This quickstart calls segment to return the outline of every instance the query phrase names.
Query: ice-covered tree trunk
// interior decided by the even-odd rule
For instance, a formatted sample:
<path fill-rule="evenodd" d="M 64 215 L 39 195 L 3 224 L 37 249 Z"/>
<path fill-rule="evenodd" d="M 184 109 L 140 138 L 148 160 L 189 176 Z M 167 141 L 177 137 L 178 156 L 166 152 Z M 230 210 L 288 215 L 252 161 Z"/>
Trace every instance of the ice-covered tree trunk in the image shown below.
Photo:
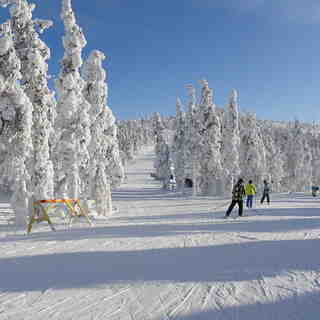
<path fill-rule="evenodd" d="M 91 157 L 90 162 L 90 171 L 91 175 L 89 183 L 90 189 L 90 193 L 96 201 L 97 212 L 102 215 L 110 215 L 112 212 L 110 183 L 114 186 L 119 186 L 123 179 L 124 175 L 123 167 L 121 161 L 117 136 L 117 129 L 114 117 L 111 110 L 107 105 L 107 86 L 105 82 L 106 78 L 106 73 L 102 66 L 102 61 L 106 58 L 102 52 L 95 50 L 90 55 L 83 65 L 83 77 L 86 82 L 83 92 L 84 96 L 91 106 L 90 110 L 91 124 L 91 141 L 89 147 Z M 98 171 L 100 176 L 100 183 L 96 183 Z M 96 190 L 97 187 L 105 188 L 102 190 Z M 100 195 L 104 195 L 103 200 Z"/>
<path fill-rule="evenodd" d="M 90 105 L 83 95 L 83 90 L 85 83 L 81 77 L 79 71 L 82 64 L 82 60 L 81 55 L 83 47 L 87 44 L 81 29 L 77 24 L 74 13 L 71 6 L 71 0 L 63 0 L 62 4 L 61 17 L 63 21 L 65 30 L 65 35 L 63 36 L 64 56 L 61 62 L 61 70 L 58 78 L 55 83 L 58 96 L 57 109 L 56 130 L 59 134 L 55 148 L 55 168 L 57 172 L 56 180 L 57 184 L 56 193 L 61 196 L 75 198 L 82 196 L 84 199 L 88 190 L 89 176 L 89 158 L 88 146 L 90 142 L 90 120 L 89 113 Z"/>
<path fill-rule="evenodd" d="M 20 81 L 23 88 L 30 100 L 33 106 L 33 125 L 32 129 L 33 151 L 33 160 L 30 165 L 31 169 L 31 181 L 34 199 L 47 199 L 52 197 L 53 193 L 53 165 L 50 156 L 50 143 L 49 139 L 53 136 L 53 126 L 55 110 L 55 101 L 48 87 L 47 80 L 47 76 L 48 66 L 46 62 L 50 56 L 50 50 L 40 38 L 38 33 L 51 26 L 51 22 L 46 20 L 32 19 L 32 12 L 35 8 L 35 4 L 30 4 L 25 0 L 8 0 L 7 2 L 12 5 L 10 9 L 12 30 L 14 35 L 14 45 L 18 56 L 21 62 L 21 71 L 22 77 Z"/>
<path fill-rule="evenodd" d="M 238 97 L 237 90 L 232 90 L 230 97 L 229 102 L 227 109 L 224 114 L 223 122 L 222 135 L 222 161 L 225 173 L 224 186 L 224 192 L 229 194 L 231 191 L 235 182 L 239 178 L 240 172 L 239 160 L 240 144 L 239 117 L 237 97 Z"/>
<path fill-rule="evenodd" d="M 201 100 L 199 108 L 199 114 L 202 124 L 201 141 L 202 149 L 201 147 L 200 170 L 200 192 L 204 195 L 218 195 L 222 193 L 221 183 L 221 179 L 223 175 L 223 170 L 221 162 L 221 145 L 222 141 L 221 132 L 221 123 L 216 111 L 213 101 L 213 96 L 212 89 L 210 89 L 206 80 L 202 80 L 201 82 L 203 86 L 202 89 Z"/>
<path fill-rule="evenodd" d="M 0 139 L 1 149 L 5 151 L 4 159 L 0 166 L 7 166 L 9 176 L 13 180 L 11 188 L 13 192 L 11 199 L 11 206 L 14 208 L 16 225 L 25 226 L 27 221 L 29 197 L 31 193 L 27 188 L 30 178 L 27 168 L 27 163 L 31 156 L 32 148 L 31 128 L 32 126 L 32 112 L 33 108 L 31 102 L 22 89 L 18 81 L 21 79 L 20 68 L 20 61 L 17 56 L 13 43 L 10 23 L 6 23 L 0 26 Z"/>

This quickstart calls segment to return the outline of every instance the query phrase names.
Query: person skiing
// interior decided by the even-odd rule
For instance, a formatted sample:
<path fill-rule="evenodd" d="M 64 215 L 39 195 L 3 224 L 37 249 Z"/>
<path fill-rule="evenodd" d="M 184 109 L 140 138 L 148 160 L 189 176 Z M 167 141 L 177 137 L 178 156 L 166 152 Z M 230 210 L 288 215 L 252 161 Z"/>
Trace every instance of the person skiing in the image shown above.
<path fill-rule="evenodd" d="M 252 208 L 253 200 L 253 198 L 256 193 L 256 188 L 252 181 L 253 180 L 249 180 L 247 184 L 244 186 L 246 195 L 247 196 L 246 203 L 246 207 L 248 208 Z"/>
<path fill-rule="evenodd" d="M 269 184 L 265 179 L 263 182 L 264 186 L 263 184 L 263 192 L 262 197 L 260 203 L 262 204 L 266 198 L 268 204 L 270 204 L 270 188 Z"/>
<path fill-rule="evenodd" d="M 169 189 L 170 191 L 174 191 L 176 188 L 176 182 L 175 178 L 173 174 L 170 174 L 169 181 Z"/>
<path fill-rule="evenodd" d="M 225 218 L 228 218 L 235 205 L 238 204 L 238 213 L 239 217 L 241 217 L 243 212 L 243 198 L 245 195 L 245 191 L 242 178 L 240 178 L 233 188 L 232 193 L 232 201 L 225 215 Z"/>

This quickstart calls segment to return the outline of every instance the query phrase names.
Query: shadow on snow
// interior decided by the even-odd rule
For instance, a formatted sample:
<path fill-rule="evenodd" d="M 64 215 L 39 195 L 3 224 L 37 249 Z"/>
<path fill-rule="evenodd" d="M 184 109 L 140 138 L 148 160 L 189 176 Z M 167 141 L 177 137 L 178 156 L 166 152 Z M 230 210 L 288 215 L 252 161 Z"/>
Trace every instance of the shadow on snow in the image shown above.
<path fill-rule="evenodd" d="M 319 270 L 319 257 L 314 251 L 320 245 L 320 240 L 309 239 L 311 240 L 293 240 L 271 241 L 249 242 L 216 246 L 171 248 L 131 251 L 104 251 L 63 253 L 5 258 L 0 259 L 1 280 L 0 287 L 1 291 L 12 291 L 17 292 L 39 290 L 51 287 L 58 289 L 66 288 L 89 287 L 119 282 L 144 281 L 195 282 L 222 281 L 235 281 L 254 280 L 262 276 L 273 276 L 290 270 L 311 271 Z"/>

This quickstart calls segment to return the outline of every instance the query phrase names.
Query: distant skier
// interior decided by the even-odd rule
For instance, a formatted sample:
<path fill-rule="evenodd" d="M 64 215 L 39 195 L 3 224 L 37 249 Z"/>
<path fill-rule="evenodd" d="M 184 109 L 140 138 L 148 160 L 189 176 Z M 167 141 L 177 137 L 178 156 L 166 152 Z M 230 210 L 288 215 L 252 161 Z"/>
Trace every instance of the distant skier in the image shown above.
<path fill-rule="evenodd" d="M 263 184 L 263 194 L 260 202 L 261 204 L 263 203 L 265 199 L 267 199 L 267 203 L 270 204 L 270 188 L 269 184 L 265 179 L 263 182 L 264 186 Z"/>
<path fill-rule="evenodd" d="M 235 205 L 238 204 L 238 213 L 239 217 L 241 217 L 243 212 L 243 199 L 245 195 L 245 191 L 243 183 L 243 179 L 240 178 L 233 188 L 232 193 L 232 201 L 225 215 L 225 218 L 228 218 Z"/>
<path fill-rule="evenodd" d="M 256 193 L 256 188 L 254 184 L 253 185 L 252 180 L 249 180 L 247 184 L 244 186 L 247 199 L 246 202 L 246 207 L 248 208 L 252 208 L 253 200 L 253 198 Z"/>
<path fill-rule="evenodd" d="M 169 190 L 171 191 L 175 191 L 176 187 L 176 180 L 173 174 L 170 174 L 169 181 Z"/>
<path fill-rule="evenodd" d="M 312 196 L 315 197 L 316 197 L 318 190 L 319 192 L 319 187 L 317 186 L 312 186 Z"/>

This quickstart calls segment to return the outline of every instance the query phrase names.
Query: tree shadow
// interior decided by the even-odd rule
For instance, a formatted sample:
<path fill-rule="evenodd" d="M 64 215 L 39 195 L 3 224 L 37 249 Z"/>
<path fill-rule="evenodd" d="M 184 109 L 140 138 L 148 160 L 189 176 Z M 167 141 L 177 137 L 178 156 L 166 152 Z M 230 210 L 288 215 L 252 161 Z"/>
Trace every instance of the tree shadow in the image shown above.
<path fill-rule="evenodd" d="M 317 229 L 320 229 L 320 215 L 315 215 L 318 209 L 311 208 L 303 210 L 313 211 L 308 216 L 299 209 L 275 209 L 273 214 L 272 209 L 268 210 L 266 214 L 261 214 L 261 219 L 254 217 L 253 218 L 247 217 L 235 219 L 222 219 L 224 212 L 219 212 L 212 214 L 206 212 L 190 213 L 184 213 L 171 215 L 143 216 L 136 216 L 131 219 L 125 218 L 130 223 L 124 223 L 120 225 L 115 225 L 117 218 L 108 220 L 109 225 L 104 221 L 95 221 L 96 225 L 93 227 L 86 227 L 74 225 L 72 229 L 66 230 L 63 224 L 54 224 L 57 230 L 57 232 L 38 230 L 35 224 L 33 231 L 29 236 L 21 235 L 11 236 L 1 239 L 2 242 L 24 241 L 27 239 L 30 241 L 66 241 L 73 240 L 94 239 L 139 238 L 167 237 L 210 233 L 216 237 L 227 232 L 238 233 L 242 232 L 247 233 L 255 233 L 294 232 Z M 288 219 L 277 219 L 267 220 L 262 218 L 273 215 L 277 218 L 279 216 L 288 216 Z M 298 218 L 299 215 L 304 218 Z"/>
<path fill-rule="evenodd" d="M 319 256 L 313 252 L 319 245 L 319 240 L 309 239 L 311 240 L 293 240 L 248 242 L 216 246 L 196 247 L 167 248 L 147 250 L 121 251 L 104 251 L 61 253 L 5 258 L 0 259 L 1 280 L 0 287 L 1 291 L 26 291 L 41 290 L 52 286 L 58 289 L 84 287 L 96 287 L 102 284 L 110 284 L 120 282 L 143 281 L 198 282 L 221 281 L 240 281 L 257 279 L 262 276 L 274 276 L 287 270 L 314 271 L 319 269 Z"/>
<path fill-rule="evenodd" d="M 260 208 L 254 209 L 244 209 L 245 218 L 242 220 L 245 222 L 261 224 L 261 221 L 254 221 L 250 220 L 250 217 L 280 217 L 284 216 L 291 218 L 286 221 L 290 224 L 296 224 L 297 220 L 296 217 L 304 217 L 309 218 L 313 217 L 316 221 L 320 216 L 320 209 L 318 208 Z M 121 216 L 112 218 L 115 221 L 128 221 L 131 223 L 135 221 L 138 223 L 145 222 L 176 220 L 186 220 L 193 219 L 197 221 L 200 220 L 205 220 L 212 219 L 213 222 L 223 217 L 228 206 L 227 204 L 221 212 L 221 210 L 207 213 L 207 211 L 194 213 L 181 213 L 171 214 L 153 215 Z M 171 206 L 176 207 L 180 206 L 185 207 L 189 205 L 192 206 L 197 206 L 197 204 L 183 204 Z M 238 216 L 238 209 L 236 208 L 232 211 L 232 216 Z M 283 221 L 278 220 L 273 223 L 278 224 L 283 225 Z M 297 221 L 303 225 L 305 221 L 302 218 Z M 262 221 L 267 225 L 271 223 L 271 221 Z M 306 220 L 308 225 L 311 220 Z M 238 219 L 235 223 L 240 221 Z M 229 220 L 224 222 L 229 222 Z"/>

